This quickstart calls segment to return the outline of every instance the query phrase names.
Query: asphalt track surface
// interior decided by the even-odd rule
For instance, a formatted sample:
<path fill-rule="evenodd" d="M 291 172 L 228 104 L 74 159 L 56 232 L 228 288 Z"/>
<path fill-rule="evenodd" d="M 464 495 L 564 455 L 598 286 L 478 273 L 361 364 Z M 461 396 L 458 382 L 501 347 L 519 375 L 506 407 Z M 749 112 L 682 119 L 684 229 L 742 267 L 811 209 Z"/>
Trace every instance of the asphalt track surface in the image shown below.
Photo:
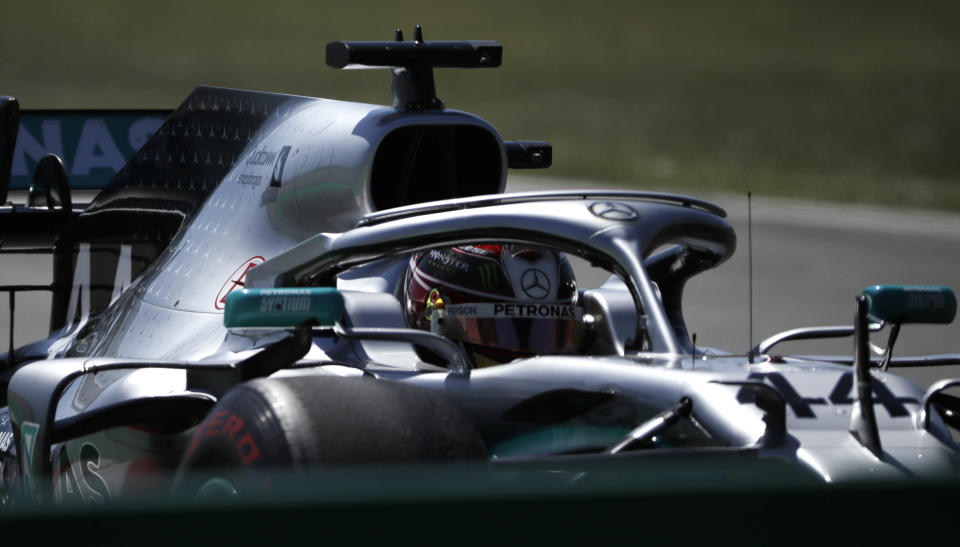
<path fill-rule="evenodd" d="M 960 289 L 960 215 L 772 199 L 754 196 L 752 205 L 753 275 L 753 344 L 777 332 L 803 326 L 852 324 L 855 297 L 863 288 L 876 283 L 941 284 Z M 748 271 L 747 196 L 702 195 L 726 209 L 738 236 L 738 250 L 728 262 L 689 281 L 684 303 L 688 328 L 697 335 L 697 345 L 715 347 L 735 353 L 745 353 L 751 344 Z M 904 326 L 894 355 L 960 353 L 960 320 L 946 326 Z M 14 343 L 21 344 L 46 336 L 50 297 L 42 293 L 17 295 Z M 0 284 L 50 282 L 50 258 L 34 256 L 0 255 Z M 788 343 L 776 348 L 777 353 L 848 355 L 852 352 L 852 339 Z M 604 187 L 598 183 L 528 176 L 511 177 L 507 191 Z M 941 377 L 960 377 L 960 367 L 924 367 L 896 370 L 924 387 Z M 10 320 L 7 305 L 1 305 L 0 318 L 0 352 L 8 348 Z M 877 345 L 886 346 L 885 332 L 873 340 Z M 597 280 L 580 278 L 582 286 Z"/>

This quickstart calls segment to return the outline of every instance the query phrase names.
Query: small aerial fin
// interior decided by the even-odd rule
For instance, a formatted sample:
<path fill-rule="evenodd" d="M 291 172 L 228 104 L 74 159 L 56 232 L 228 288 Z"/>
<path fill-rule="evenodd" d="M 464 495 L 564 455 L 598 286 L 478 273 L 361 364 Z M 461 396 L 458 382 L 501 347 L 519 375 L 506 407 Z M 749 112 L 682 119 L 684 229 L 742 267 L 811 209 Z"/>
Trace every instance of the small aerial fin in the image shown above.
<path fill-rule="evenodd" d="M 882 459 L 882 450 L 873 401 L 872 384 L 872 376 L 869 371 L 870 361 L 868 318 L 867 314 L 868 304 L 866 296 L 860 295 L 857 299 L 857 311 L 855 319 L 855 343 L 854 382 L 857 394 L 851 413 L 850 432 L 858 442 L 870 451 L 877 459 Z"/>

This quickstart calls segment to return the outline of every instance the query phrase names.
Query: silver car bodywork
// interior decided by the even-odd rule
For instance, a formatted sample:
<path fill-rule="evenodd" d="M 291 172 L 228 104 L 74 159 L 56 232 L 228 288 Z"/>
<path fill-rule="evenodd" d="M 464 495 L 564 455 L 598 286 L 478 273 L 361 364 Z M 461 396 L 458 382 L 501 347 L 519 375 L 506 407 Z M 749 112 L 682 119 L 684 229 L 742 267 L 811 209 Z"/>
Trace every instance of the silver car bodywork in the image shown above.
<path fill-rule="evenodd" d="M 734 251 L 733 232 L 719 214 L 672 198 L 613 192 L 576 195 L 509 195 L 461 200 L 435 206 L 433 211 L 390 218 L 366 217 L 362 226 L 337 235 L 323 234 L 308 239 L 250 271 L 247 287 L 330 281 L 338 284 L 347 310 L 343 322 L 355 334 L 367 329 L 396 333 L 384 340 L 375 336 L 317 337 L 310 352 L 294 366 L 275 375 L 368 375 L 439 390 L 462 406 L 484 434 L 493 455 L 501 462 L 515 458 L 609 449 L 632 430 L 686 397 L 692 402 L 696 450 L 746 450 L 758 457 L 785 460 L 806 468 L 826 482 L 884 476 L 935 476 L 953 471 L 958 458 L 949 432 L 935 412 L 925 428 L 920 419 L 923 392 L 909 381 L 888 373 L 875 372 L 876 409 L 883 448 L 883 458 L 877 458 L 849 433 L 855 394 L 850 367 L 824 362 L 800 361 L 773 363 L 764 355 L 755 360 L 692 348 L 681 323 L 670 319 L 642 261 L 663 246 L 674 263 L 695 252 L 714 265 Z M 398 295 L 410 251 L 469 242 L 506 240 L 547 244 L 605 265 L 621 273 L 603 286 L 582 291 L 580 301 L 589 308 L 601 343 L 585 350 L 585 355 L 545 355 L 481 370 L 451 365 L 449 370 L 422 361 L 415 352 Z M 65 387 L 56 407 L 55 422 L 68 422 L 137 399 L 172 397 L 208 397 L 209 390 L 191 387 L 188 370 L 223 367 L 247 357 L 286 334 L 273 331 L 228 331 L 216 317 L 203 332 L 201 346 L 192 321 L 163 329 L 165 338 L 191 340 L 180 359 L 171 359 L 171 346 L 151 355 L 147 325 L 156 325 L 157 311 L 141 297 L 149 292 L 150 271 L 115 304 L 116 318 L 84 339 L 92 349 L 87 357 L 59 358 L 27 365 L 14 376 L 10 390 L 39 417 L 58 385 Z M 138 446 L 117 427 L 60 444 L 70 462 L 84 462 L 79 452 L 84 445 L 95 445 L 99 454 L 123 454 L 122 459 L 98 461 L 97 472 L 109 492 L 123 492 L 133 465 L 148 453 L 174 460 L 186 442 L 184 434 L 144 436 Z M 604 401 L 563 422 L 531 423 L 509 418 L 511 410 L 561 389 L 600 397 Z M 773 390 L 781 400 L 784 423 L 777 425 L 749 394 L 750 389 Z M 627 218 L 605 219 L 595 211 L 611 204 L 634 213 Z M 109 356 L 128 347 L 137 347 L 138 355 Z M 683 445 L 642 451 L 683 449 Z M 166 310 L 186 316 L 190 311 Z"/>
<path fill-rule="evenodd" d="M 786 462 L 827 483 L 883 476 L 936 476 L 955 473 L 960 460 L 950 432 L 938 412 L 929 411 L 930 394 L 891 372 L 870 372 L 882 452 L 878 455 L 851 434 L 858 401 L 852 368 L 835 362 L 733 354 L 692 344 L 681 313 L 685 280 L 724 261 L 735 251 L 736 239 L 720 208 L 695 198 L 646 192 L 600 191 L 503 195 L 508 163 L 505 141 L 481 118 L 454 110 L 389 107 L 199 87 L 141 150 L 139 159 L 83 213 L 90 219 L 130 209 L 182 217 L 180 229 L 161 253 L 101 310 L 91 309 L 83 256 L 92 248 L 79 242 L 68 326 L 44 344 L 45 358 L 20 367 L 9 382 L 10 415 L 28 497 L 99 501 L 131 492 L 161 472 L 174 470 L 197 421 L 218 397 L 242 380 L 236 365 L 287 338 L 286 330 L 226 329 L 221 311 L 227 293 L 244 288 L 337 286 L 347 310 L 337 328 L 314 331 L 306 355 L 270 374 L 274 376 L 367 376 L 434 389 L 456 402 L 477 425 L 496 465 L 531 459 L 545 467 L 569 465 L 571 454 L 598 460 L 624 455 L 633 439 L 644 446 L 628 453 L 641 466 L 648 455 L 686 453 L 709 459 L 727 452 Z M 409 254 L 417 250 L 481 242 L 521 242 L 552 247 L 610 271 L 611 279 L 600 287 L 581 288 L 579 296 L 593 341 L 576 355 L 541 355 L 490 368 L 472 369 L 457 345 L 430 333 L 409 330 L 403 314 L 402 285 Z M 208 163 L 223 167 L 216 181 L 158 179 L 150 173 L 177 173 L 180 165 Z M 170 185 L 203 184 L 194 210 L 169 207 Z M 450 359 L 445 367 L 422 360 L 414 345 L 432 345 Z M 257 128 L 241 135 L 239 129 L 219 120 L 255 116 Z M 663 420 L 683 407 L 678 425 L 649 434 Z M 453 174 L 436 173 L 430 166 L 445 162 Z M 234 143 L 235 155 L 226 157 L 219 143 Z"/>

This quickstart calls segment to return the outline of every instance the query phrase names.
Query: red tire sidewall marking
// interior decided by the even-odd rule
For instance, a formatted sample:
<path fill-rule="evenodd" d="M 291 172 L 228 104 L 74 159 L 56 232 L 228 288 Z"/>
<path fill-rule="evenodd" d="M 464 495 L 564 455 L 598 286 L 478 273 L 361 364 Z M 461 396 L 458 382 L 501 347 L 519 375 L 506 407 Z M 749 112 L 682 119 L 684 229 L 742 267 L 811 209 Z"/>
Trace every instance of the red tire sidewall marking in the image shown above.
<path fill-rule="evenodd" d="M 245 421 L 228 409 L 222 409 L 208 416 L 196 431 L 185 454 L 185 458 L 189 458 L 194 452 L 203 439 L 214 437 L 218 437 L 225 440 L 235 448 L 238 459 L 244 466 L 249 466 L 261 458 L 261 452 L 257 442 L 253 435 L 245 427 Z"/>

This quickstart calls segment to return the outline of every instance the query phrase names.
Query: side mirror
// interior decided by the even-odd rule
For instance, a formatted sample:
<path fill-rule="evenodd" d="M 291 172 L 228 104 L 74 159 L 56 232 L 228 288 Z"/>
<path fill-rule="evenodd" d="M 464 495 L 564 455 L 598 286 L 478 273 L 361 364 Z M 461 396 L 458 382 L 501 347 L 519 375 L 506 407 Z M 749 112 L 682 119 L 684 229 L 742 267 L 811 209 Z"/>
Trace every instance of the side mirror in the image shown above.
<path fill-rule="evenodd" d="M 229 293 L 226 298 L 224 314 L 224 324 L 228 329 L 261 328 L 291 328 L 307 323 L 312 323 L 318 326 L 332 326 L 342 319 L 345 311 L 343 298 L 339 291 L 330 287 L 301 288 L 245 289 Z"/>
<path fill-rule="evenodd" d="M 27 206 L 72 211 L 71 193 L 65 168 L 61 159 L 56 154 L 46 154 L 38 163 L 35 170 L 32 183 L 28 192 Z"/>
<path fill-rule="evenodd" d="M 956 314 L 957 306 L 956 297 L 952 289 L 946 286 L 908 285 L 875 285 L 864 289 L 862 293 L 866 299 L 868 316 L 875 320 L 896 324 L 919 323 L 947 324 L 952 322 Z"/>

